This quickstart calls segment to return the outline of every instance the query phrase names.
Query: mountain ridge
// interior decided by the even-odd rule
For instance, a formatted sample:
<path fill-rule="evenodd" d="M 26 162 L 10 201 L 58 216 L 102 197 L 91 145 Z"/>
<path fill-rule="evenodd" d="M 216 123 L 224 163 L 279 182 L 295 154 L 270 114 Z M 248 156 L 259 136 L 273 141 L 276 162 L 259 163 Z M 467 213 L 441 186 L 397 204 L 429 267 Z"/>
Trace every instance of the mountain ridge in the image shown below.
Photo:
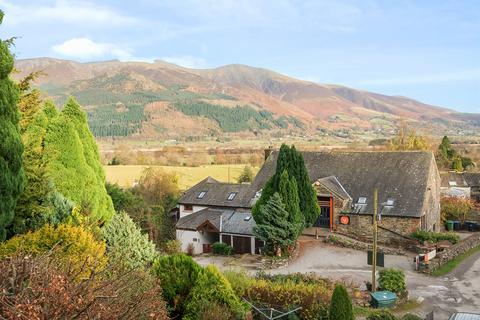
<path fill-rule="evenodd" d="M 479 118 L 475 114 L 471 117 L 451 109 L 429 105 L 406 97 L 385 95 L 334 84 L 323 84 L 294 78 L 268 69 L 239 64 L 231 64 L 209 69 L 191 69 L 160 60 L 152 62 L 123 62 L 116 60 L 83 63 L 69 60 L 44 57 L 16 61 L 16 69 L 20 71 L 14 76 L 19 79 L 34 71 L 42 70 L 46 75 L 37 80 L 36 85 L 60 104 L 68 94 L 75 96 L 90 114 L 91 118 L 107 108 L 113 117 L 119 117 L 112 111 L 113 106 L 123 104 L 130 111 L 130 106 L 141 107 L 145 117 L 135 125 L 139 131 L 128 135 L 143 137 L 207 136 L 229 132 L 221 121 L 233 122 L 229 113 L 240 112 L 246 124 L 238 127 L 243 129 L 235 132 L 246 131 L 254 134 L 265 133 L 278 135 L 282 133 L 315 135 L 342 131 L 342 135 L 362 136 L 362 132 L 375 133 L 379 136 L 393 135 L 399 120 L 410 122 L 417 127 L 445 133 L 465 127 L 476 132 Z M 172 117 L 185 124 L 179 127 L 171 123 Z M 216 114 L 222 114 L 223 120 L 218 120 Z M 194 122 L 202 123 L 202 129 Z M 127 120 L 123 125 L 130 125 Z"/>

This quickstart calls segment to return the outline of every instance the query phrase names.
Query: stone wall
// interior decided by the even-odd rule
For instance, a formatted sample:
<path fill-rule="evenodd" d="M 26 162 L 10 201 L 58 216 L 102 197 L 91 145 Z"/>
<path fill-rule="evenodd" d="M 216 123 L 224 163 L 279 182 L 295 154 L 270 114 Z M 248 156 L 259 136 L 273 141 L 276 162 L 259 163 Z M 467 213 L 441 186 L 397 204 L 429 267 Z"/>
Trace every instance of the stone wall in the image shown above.
<path fill-rule="evenodd" d="M 439 253 L 437 253 L 436 257 L 432 260 L 428 266 L 428 269 L 423 270 L 423 272 L 430 273 L 451 260 L 475 247 L 480 246 L 480 233 L 475 233 L 469 237 L 450 247 Z"/>
<path fill-rule="evenodd" d="M 378 222 L 378 242 L 381 243 L 392 246 L 404 246 L 409 244 L 413 241 L 409 239 L 409 235 L 420 227 L 420 218 L 388 217 L 382 217 L 382 220 Z M 373 240 L 373 229 L 372 222 L 373 216 L 369 215 L 351 214 L 346 215 L 350 217 L 350 225 L 339 225 L 337 220 L 334 224 L 334 230 L 339 233 L 358 238 L 359 240 L 368 242 Z"/>
<path fill-rule="evenodd" d="M 434 157 L 432 158 L 432 162 L 429 172 L 428 171 L 427 189 L 425 194 L 425 198 L 423 203 L 422 212 L 421 212 L 424 216 L 424 223 L 421 230 L 433 231 L 438 232 L 441 230 L 441 217 L 440 200 L 441 184 L 441 180 Z"/>

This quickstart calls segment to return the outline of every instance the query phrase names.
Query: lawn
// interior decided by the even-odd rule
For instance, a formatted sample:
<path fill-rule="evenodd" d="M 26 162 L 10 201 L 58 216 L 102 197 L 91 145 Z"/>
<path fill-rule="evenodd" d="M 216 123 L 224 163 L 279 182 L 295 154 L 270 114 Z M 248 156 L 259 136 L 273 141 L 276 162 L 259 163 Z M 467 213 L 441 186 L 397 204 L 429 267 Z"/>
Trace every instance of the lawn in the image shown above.
<path fill-rule="evenodd" d="M 182 190 L 187 189 L 207 177 L 210 176 L 220 181 L 227 182 L 236 182 L 236 178 L 239 176 L 245 165 L 207 165 L 203 166 L 194 167 L 176 166 L 150 166 L 155 168 L 161 168 L 167 172 L 175 172 L 179 179 L 179 185 Z M 139 179 L 144 168 L 149 167 L 149 166 L 140 165 L 118 165 L 116 166 L 104 166 L 107 181 L 111 183 L 117 183 L 124 187 L 131 187 L 135 181 Z M 258 168 L 253 168 L 254 175 L 258 170 Z"/>

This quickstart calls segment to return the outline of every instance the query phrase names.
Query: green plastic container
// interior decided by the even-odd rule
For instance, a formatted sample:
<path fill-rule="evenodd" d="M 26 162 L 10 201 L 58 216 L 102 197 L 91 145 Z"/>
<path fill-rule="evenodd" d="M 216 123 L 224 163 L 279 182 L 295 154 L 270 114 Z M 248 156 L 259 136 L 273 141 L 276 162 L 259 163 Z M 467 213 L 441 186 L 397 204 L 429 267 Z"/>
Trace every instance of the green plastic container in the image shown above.
<path fill-rule="evenodd" d="M 446 222 L 446 227 L 448 231 L 452 231 L 454 227 L 454 221 L 448 220 Z"/>
<path fill-rule="evenodd" d="M 395 305 L 397 298 L 396 294 L 392 292 L 388 291 L 376 291 L 378 292 L 371 293 L 371 305 L 375 308 L 391 308 Z"/>

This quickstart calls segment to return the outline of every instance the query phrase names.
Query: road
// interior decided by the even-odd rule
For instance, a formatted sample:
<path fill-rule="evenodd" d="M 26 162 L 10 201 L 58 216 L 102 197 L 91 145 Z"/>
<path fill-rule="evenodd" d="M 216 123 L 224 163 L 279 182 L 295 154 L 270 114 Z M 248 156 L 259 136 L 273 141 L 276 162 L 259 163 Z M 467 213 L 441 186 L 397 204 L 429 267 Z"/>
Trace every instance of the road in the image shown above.
<path fill-rule="evenodd" d="M 411 299 L 416 299 L 422 302 L 420 308 L 414 311 L 424 315 L 433 310 L 435 315 L 435 320 L 447 319 L 452 312 L 459 311 L 480 312 L 480 253 L 477 253 L 462 263 L 451 273 L 443 277 L 433 277 L 419 273 L 413 270 L 413 257 L 389 255 L 385 257 L 386 267 L 398 268 L 405 271 L 407 284 Z M 371 280 L 371 266 L 366 265 L 366 252 L 332 246 L 319 242 L 307 242 L 302 244 L 301 253 L 297 259 L 284 268 L 267 271 L 273 273 L 314 272 L 329 278 L 350 281 L 360 284 Z"/>
<path fill-rule="evenodd" d="M 435 320 L 448 319 L 449 315 L 456 311 L 466 311 L 480 313 L 480 252 L 460 264 L 453 272 L 443 277 L 433 277 L 419 273 L 413 270 L 413 257 L 390 255 L 385 256 L 386 267 L 398 268 L 404 270 L 406 277 L 410 298 L 421 302 L 420 307 L 413 312 L 423 315 L 434 310 Z M 274 274 L 285 274 L 299 272 L 304 273 L 313 272 L 330 279 L 356 283 L 360 285 L 367 281 L 371 281 L 371 266 L 367 265 L 365 252 L 333 246 L 319 241 L 306 241 L 301 243 L 299 256 L 286 267 L 265 271 Z M 221 269 L 242 269 L 254 274 L 258 269 L 258 256 L 252 256 L 248 255 L 236 260 L 231 258 L 210 256 L 200 256 L 195 259 L 202 265 L 215 264 Z"/>

